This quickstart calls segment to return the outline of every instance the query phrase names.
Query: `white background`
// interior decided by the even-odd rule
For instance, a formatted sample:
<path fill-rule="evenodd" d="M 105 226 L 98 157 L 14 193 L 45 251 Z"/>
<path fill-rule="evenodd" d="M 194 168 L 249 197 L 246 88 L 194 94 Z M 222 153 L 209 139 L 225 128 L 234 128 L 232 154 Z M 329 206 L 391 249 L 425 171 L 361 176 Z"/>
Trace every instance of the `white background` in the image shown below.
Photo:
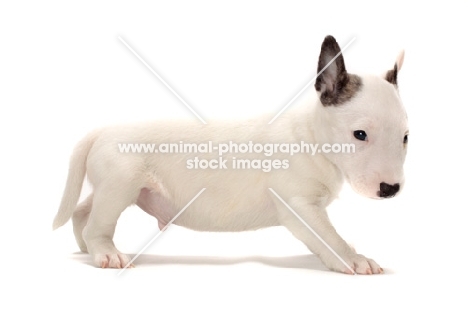
<path fill-rule="evenodd" d="M 9 309 L 44 306 L 50 309 L 110 309 L 114 307 L 138 309 L 267 310 L 337 310 L 340 306 L 366 310 L 415 310 L 432 306 L 436 309 L 466 310 L 466 207 L 466 142 L 467 124 L 465 120 L 467 59 L 465 10 L 462 5 L 445 1 L 440 6 L 427 3 L 416 6 L 398 1 L 360 3 L 236 1 L 228 4 L 213 1 L 113 2 L 81 1 L 73 5 L 63 2 L 13 2 L 0 4 L 1 203 L 0 218 L 2 304 L 10 304 Z M 345 188 L 342 197 L 329 208 L 331 217 L 339 232 L 361 252 L 380 263 L 388 273 L 376 276 L 349 276 L 330 272 L 283 228 L 232 234 L 198 233 L 176 227 L 170 228 L 136 263 L 138 267 L 117 278 L 115 270 L 103 270 L 92 267 L 87 256 L 78 253 L 70 223 L 53 233 L 51 226 L 64 186 L 70 154 L 75 143 L 90 129 L 108 124 L 138 120 L 195 117 L 117 40 L 120 35 L 207 121 L 219 117 L 238 117 L 279 110 L 315 75 L 318 56 L 323 37 L 331 33 L 343 47 L 355 36 L 355 41 L 344 54 L 349 72 L 368 72 L 379 74 L 391 68 L 400 49 L 406 49 L 405 63 L 399 77 L 400 89 L 410 120 L 410 143 L 406 166 L 407 184 L 401 196 L 392 200 L 376 201 L 359 197 Z M 157 231 L 157 221 L 136 208 L 129 208 L 119 221 L 115 241 L 123 252 L 136 253 Z"/>

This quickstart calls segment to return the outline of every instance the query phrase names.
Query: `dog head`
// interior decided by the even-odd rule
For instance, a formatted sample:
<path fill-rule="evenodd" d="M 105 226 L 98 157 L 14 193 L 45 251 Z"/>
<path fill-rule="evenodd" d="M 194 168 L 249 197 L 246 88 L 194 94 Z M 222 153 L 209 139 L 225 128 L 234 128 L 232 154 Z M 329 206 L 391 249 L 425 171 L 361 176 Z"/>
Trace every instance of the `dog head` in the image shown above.
<path fill-rule="evenodd" d="M 322 144 L 330 144 L 343 147 L 347 146 L 354 147 L 354 152 L 346 152 L 328 153 L 324 155 L 339 168 L 353 189 L 358 193 L 371 198 L 389 198 L 394 196 L 402 189 L 404 182 L 403 165 L 406 157 L 408 138 L 407 116 L 399 95 L 397 81 L 398 73 L 402 67 L 404 54 L 400 53 L 393 68 L 381 76 L 359 76 L 347 73 L 339 45 L 333 37 L 327 36 L 323 42 L 318 64 L 318 75 L 315 85 L 321 104 L 317 105 L 317 112 L 314 126 L 316 139 Z"/>

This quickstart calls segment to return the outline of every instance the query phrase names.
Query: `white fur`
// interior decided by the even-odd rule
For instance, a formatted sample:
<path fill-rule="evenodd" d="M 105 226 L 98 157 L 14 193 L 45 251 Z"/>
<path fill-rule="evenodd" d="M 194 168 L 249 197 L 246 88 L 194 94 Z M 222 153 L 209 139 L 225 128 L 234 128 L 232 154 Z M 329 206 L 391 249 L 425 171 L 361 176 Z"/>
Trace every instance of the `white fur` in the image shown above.
<path fill-rule="evenodd" d="M 155 213 L 162 224 L 166 223 L 202 189 L 207 189 L 174 223 L 194 230 L 217 231 L 241 231 L 279 225 L 285 226 L 332 270 L 349 273 L 348 269 L 319 242 L 280 201 L 267 190 L 274 189 L 358 274 L 382 273 L 382 269 L 372 260 L 358 254 L 338 235 L 327 217 L 326 208 L 338 194 L 344 180 L 348 181 L 356 192 L 377 199 L 380 182 L 403 184 L 403 164 L 406 152 L 403 138 L 407 131 L 407 118 L 396 87 L 378 76 L 362 76 L 362 88 L 350 101 L 338 106 L 325 107 L 318 101 L 285 113 L 271 125 L 267 124 L 271 116 L 238 123 L 221 122 L 205 125 L 197 123 L 158 122 L 105 128 L 92 132 L 79 143 L 72 157 L 68 179 L 60 209 L 54 221 L 54 228 L 61 226 L 73 215 L 74 232 L 80 249 L 89 252 L 98 267 L 122 268 L 130 259 L 118 251 L 112 241 L 116 223 L 122 211 L 132 204 L 139 204 L 144 210 Z M 197 156 L 192 154 L 166 154 L 154 153 L 127 154 L 118 152 L 117 143 L 207 142 L 225 142 L 231 140 L 239 142 L 280 143 L 304 141 L 310 143 L 356 143 L 356 154 L 317 154 L 313 156 L 302 154 L 292 156 L 276 155 L 272 157 L 289 159 L 289 169 L 279 169 L 266 173 L 259 170 L 190 170 L 185 167 L 186 160 Z M 93 186 L 93 194 L 76 207 L 85 173 Z M 357 129 L 365 130 L 369 141 L 358 141 L 352 134 Z M 228 155 L 223 157 L 268 158 L 262 154 Z M 218 158 L 216 154 L 202 154 L 202 158 Z M 400 69 L 403 60 L 401 56 L 397 62 Z"/>

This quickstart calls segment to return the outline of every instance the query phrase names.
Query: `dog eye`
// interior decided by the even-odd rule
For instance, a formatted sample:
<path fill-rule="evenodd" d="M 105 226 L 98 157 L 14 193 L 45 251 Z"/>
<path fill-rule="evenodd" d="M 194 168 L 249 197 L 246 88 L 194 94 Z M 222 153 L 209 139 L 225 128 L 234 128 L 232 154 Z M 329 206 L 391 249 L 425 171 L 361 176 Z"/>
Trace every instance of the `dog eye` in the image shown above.
<path fill-rule="evenodd" d="M 357 130 L 355 131 L 354 132 L 354 137 L 359 140 L 363 141 L 367 141 L 367 135 L 365 131 L 361 130 Z"/>
<path fill-rule="evenodd" d="M 405 135 L 404 138 L 403 143 L 406 144 L 408 143 L 408 135 Z"/>

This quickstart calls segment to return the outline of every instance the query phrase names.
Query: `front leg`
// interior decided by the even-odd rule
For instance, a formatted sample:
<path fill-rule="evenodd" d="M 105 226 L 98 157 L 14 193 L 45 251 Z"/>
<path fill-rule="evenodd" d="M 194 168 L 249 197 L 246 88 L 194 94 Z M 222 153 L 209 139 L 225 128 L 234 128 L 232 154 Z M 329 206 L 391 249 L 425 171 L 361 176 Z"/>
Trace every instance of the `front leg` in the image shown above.
<path fill-rule="evenodd" d="M 329 219 L 325 208 L 309 203 L 307 199 L 299 197 L 295 197 L 287 201 L 288 202 L 277 200 L 277 206 L 280 223 L 290 230 L 296 238 L 300 240 L 308 247 L 310 251 L 317 255 L 330 270 L 351 274 L 354 272 L 358 274 L 378 274 L 383 272 L 383 269 L 374 261 L 356 253 L 338 234 L 332 225 Z M 307 225 L 304 224 L 301 220 L 302 219 Z M 288 206 L 293 210 L 291 211 Z"/>

